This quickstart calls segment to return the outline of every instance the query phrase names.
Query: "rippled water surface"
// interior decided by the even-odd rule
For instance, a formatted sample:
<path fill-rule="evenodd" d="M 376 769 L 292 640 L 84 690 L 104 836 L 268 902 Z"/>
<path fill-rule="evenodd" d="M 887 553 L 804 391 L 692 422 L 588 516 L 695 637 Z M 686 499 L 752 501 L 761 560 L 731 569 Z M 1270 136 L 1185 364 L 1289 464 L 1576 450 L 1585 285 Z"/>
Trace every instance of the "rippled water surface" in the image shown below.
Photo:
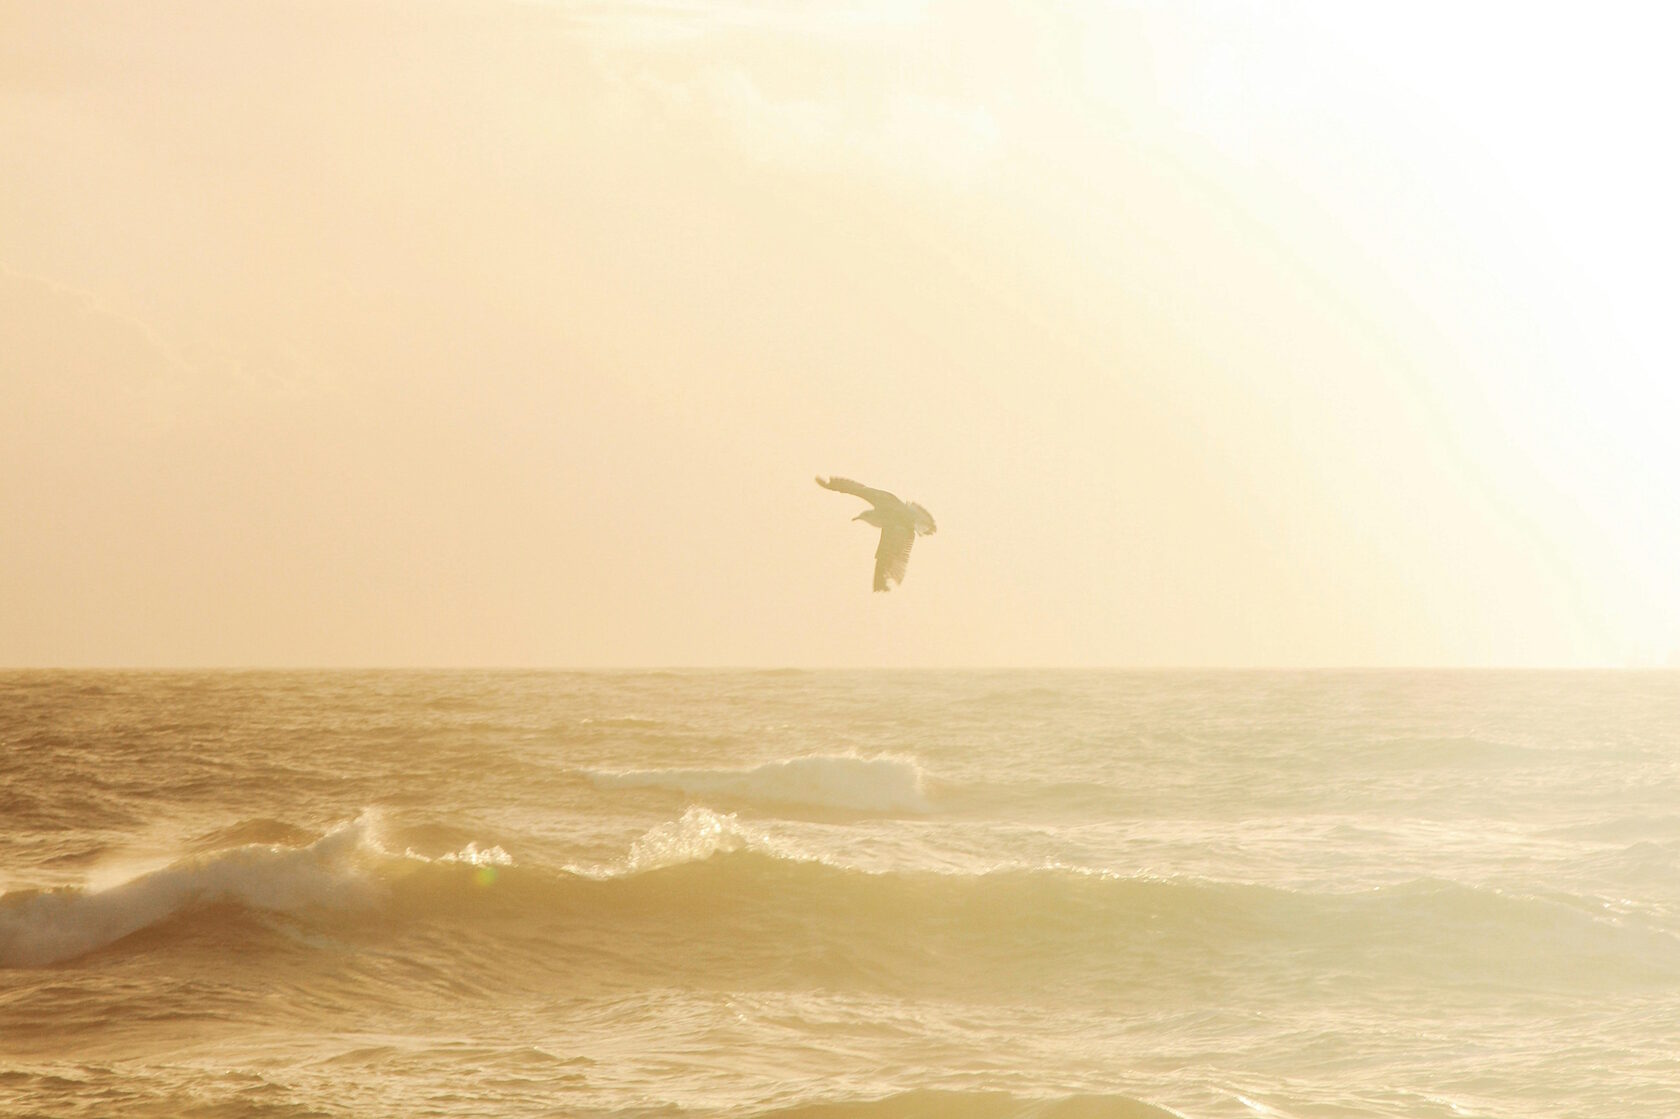
<path fill-rule="evenodd" d="M 690 672 L 658 673 L 0 673 L 0 677 L 0 1114 L 266 1116 L 1151 1116 L 1650 1117 L 1680 1115 L 1680 673 Z"/>

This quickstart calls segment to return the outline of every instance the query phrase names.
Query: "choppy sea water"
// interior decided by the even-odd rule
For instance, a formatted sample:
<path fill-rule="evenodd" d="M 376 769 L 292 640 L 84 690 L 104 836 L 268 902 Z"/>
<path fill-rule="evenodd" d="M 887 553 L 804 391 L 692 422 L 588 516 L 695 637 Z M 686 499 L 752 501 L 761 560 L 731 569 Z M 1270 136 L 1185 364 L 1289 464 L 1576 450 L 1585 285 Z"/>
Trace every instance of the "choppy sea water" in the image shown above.
<path fill-rule="evenodd" d="M 0 677 L 0 1114 L 62 1116 L 616 1116 L 1341 1117 L 1650 1117 L 1680 1116 L 1680 673 L 1328 672 L 0 673 Z"/>

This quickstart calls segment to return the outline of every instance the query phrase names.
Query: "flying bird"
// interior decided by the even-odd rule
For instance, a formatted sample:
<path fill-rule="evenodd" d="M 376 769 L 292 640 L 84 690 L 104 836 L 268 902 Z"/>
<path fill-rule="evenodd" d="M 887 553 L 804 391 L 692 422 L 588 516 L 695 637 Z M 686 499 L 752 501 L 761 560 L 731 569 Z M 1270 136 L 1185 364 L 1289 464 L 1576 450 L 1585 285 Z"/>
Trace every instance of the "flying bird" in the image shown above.
<path fill-rule="evenodd" d="M 936 533 L 936 525 L 930 513 L 919 504 L 903 501 L 891 493 L 865 486 L 846 478 L 817 476 L 815 481 L 824 488 L 857 496 L 869 502 L 872 507 L 852 518 L 881 529 L 874 572 L 873 589 L 878 592 L 889 591 L 889 584 L 902 584 L 915 536 Z"/>

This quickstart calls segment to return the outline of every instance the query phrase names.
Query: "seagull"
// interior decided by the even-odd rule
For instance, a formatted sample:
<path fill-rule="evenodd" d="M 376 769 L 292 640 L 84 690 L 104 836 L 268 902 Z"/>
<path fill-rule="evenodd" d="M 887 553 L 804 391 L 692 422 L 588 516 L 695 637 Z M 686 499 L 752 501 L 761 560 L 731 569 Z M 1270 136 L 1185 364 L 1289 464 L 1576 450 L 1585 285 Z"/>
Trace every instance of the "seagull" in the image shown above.
<path fill-rule="evenodd" d="M 882 529 L 876 555 L 873 589 L 878 592 L 889 591 L 889 582 L 900 585 L 903 581 L 911 549 L 916 535 L 929 535 L 936 532 L 936 525 L 930 513 L 919 504 L 903 501 L 891 493 L 865 486 L 846 478 L 817 476 L 815 481 L 824 488 L 857 496 L 869 501 L 872 507 L 853 518 Z"/>

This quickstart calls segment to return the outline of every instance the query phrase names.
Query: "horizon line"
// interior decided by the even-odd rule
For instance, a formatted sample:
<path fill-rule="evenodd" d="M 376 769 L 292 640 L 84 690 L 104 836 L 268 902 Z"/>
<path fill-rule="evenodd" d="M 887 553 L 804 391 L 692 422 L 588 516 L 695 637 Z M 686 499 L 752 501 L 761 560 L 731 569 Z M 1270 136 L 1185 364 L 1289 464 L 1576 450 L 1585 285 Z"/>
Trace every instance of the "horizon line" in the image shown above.
<path fill-rule="evenodd" d="M 1057 665 L 1003 664 L 905 665 L 857 664 L 782 665 L 752 664 L 598 664 L 592 665 L 482 664 L 252 664 L 74 664 L 0 665 L 0 673 L 55 672 L 165 673 L 312 672 L 526 672 L 551 673 L 724 672 L 836 672 L 859 671 L 900 672 L 1276 672 L 1625 672 L 1680 671 L 1680 663 L 1571 665 L 1567 664 L 1250 664 L 1061 664 Z"/>

